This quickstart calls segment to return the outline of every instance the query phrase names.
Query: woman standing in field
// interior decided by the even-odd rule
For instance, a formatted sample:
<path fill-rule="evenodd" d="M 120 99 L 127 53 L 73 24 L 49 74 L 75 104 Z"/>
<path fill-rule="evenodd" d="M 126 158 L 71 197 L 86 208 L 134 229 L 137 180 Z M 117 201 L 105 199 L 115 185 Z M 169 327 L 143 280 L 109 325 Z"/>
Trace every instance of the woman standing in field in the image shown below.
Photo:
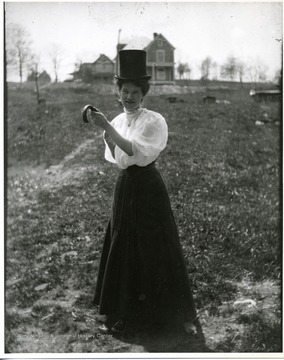
<path fill-rule="evenodd" d="M 121 170 L 116 183 L 113 202 L 112 214 L 107 229 L 101 258 L 94 299 L 94 304 L 99 304 L 100 314 L 107 315 L 107 321 L 100 329 L 101 331 L 112 332 L 123 330 L 127 324 L 159 325 L 174 324 L 182 324 L 187 332 L 194 332 L 195 309 L 175 222 L 166 188 L 161 176 L 155 165 L 155 161 L 167 143 L 168 133 L 166 121 L 160 114 L 142 107 L 143 97 L 148 93 L 150 76 L 146 75 L 146 52 L 141 50 L 123 50 L 119 52 L 120 74 L 116 76 L 121 102 L 125 110 L 110 123 L 101 112 L 89 112 L 88 117 L 90 121 L 104 130 L 104 139 L 106 144 L 105 159 L 116 164 Z"/>

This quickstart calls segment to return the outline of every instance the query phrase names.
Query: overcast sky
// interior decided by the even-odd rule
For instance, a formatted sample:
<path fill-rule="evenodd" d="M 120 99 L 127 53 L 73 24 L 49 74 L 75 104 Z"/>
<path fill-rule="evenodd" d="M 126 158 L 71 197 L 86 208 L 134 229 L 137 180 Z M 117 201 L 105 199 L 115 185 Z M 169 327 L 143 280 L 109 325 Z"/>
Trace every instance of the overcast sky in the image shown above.
<path fill-rule="evenodd" d="M 192 69 L 192 77 L 200 77 L 199 68 L 202 60 L 209 56 L 220 65 L 225 62 L 228 56 L 233 55 L 249 64 L 259 61 L 269 68 L 268 73 L 272 78 L 281 65 L 282 27 L 282 2 L 246 2 L 242 3 L 228 2 L 213 2 L 209 3 L 195 2 L 38 2 L 22 3 L 6 2 L 6 22 L 13 22 L 23 25 L 30 34 L 33 42 L 35 51 L 41 54 L 41 67 L 53 76 L 49 54 L 52 44 L 59 44 L 64 50 L 64 57 L 60 71 L 60 80 L 66 79 L 73 70 L 75 61 L 94 62 L 101 52 L 112 59 L 116 56 L 116 46 L 118 39 L 118 32 L 121 28 L 120 41 L 129 40 L 138 36 L 145 36 L 152 39 L 154 32 L 163 34 L 166 38 L 175 48 L 175 62 L 187 62 Z"/>

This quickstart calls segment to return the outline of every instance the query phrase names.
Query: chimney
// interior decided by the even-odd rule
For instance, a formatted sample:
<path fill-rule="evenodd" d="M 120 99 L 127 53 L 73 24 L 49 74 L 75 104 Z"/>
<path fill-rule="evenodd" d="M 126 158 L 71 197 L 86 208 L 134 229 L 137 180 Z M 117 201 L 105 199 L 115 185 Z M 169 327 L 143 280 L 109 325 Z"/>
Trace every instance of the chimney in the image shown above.
<path fill-rule="evenodd" d="M 154 41 L 158 35 L 157 33 L 152 34 L 154 35 Z"/>

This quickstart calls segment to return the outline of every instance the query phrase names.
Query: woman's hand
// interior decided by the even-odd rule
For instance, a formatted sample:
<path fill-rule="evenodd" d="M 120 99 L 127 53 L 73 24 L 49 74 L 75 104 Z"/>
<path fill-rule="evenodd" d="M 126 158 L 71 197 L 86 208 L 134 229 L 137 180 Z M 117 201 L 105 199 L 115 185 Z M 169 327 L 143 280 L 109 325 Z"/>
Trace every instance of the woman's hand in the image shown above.
<path fill-rule="evenodd" d="M 92 111 L 90 109 L 87 111 L 87 115 L 89 122 L 105 130 L 108 123 L 108 121 L 104 115 L 102 113 L 98 112 Z"/>

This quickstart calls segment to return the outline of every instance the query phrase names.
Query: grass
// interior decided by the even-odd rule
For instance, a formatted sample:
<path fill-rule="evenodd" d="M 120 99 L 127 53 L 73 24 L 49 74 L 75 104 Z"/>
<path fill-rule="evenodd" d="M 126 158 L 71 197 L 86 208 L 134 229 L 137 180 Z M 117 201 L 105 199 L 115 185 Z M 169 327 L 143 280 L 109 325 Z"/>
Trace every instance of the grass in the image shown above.
<path fill-rule="evenodd" d="M 145 99 L 145 106 L 163 114 L 169 126 L 169 139 L 167 148 L 157 161 L 168 187 L 197 307 L 207 322 L 203 324 L 205 335 L 214 334 L 215 328 L 208 325 L 214 319 L 225 327 L 229 316 L 235 316 L 235 327 L 227 329 L 226 336 L 215 340 L 211 345 L 212 350 L 223 352 L 239 351 L 266 352 L 281 351 L 280 323 L 276 316 L 266 317 L 264 310 L 257 308 L 253 314 L 236 313 L 231 304 L 225 312 L 220 313 L 220 306 L 225 303 L 232 304 L 239 294 L 241 281 L 259 284 L 268 280 L 272 285 L 279 282 L 281 277 L 280 217 L 281 211 L 279 197 L 280 171 L 280 128 L 275 122 L 281 122 L 278 103 L 262 104 L 251 102 L 246 93 L 233 91 L 225 95 L 230 104 L 203 104 L 201 94 L 184 94 L 179 96 L 184 102 L 168 104 L 165 96 L 150 96 Z M 82 124 L 80 110 L 86 103 L 92 103 L 110 118 L 121 112 L 115 100 L 115 93 L 107 96 L 90 87 L 71 88 L 59 85 L 42 90 L 42 97 L 46 98 L 46 104 L 36 105 L 36 97 L 32 89 L 10 89 L 8 95 L 8 173 L 7 250 L 6 279 L 11 282 L 6 291 L 6 347 L 8 352 L 19 351 L 16 330 L 32 324 L 49 334 L 69 334 L 86 330 L 86 316 L 79 311 L 92 311 L 91 302 L 104 234 L 110 212 L 112 194 L 117 169 L 103 159 L 104 146 L 100 130 Z M 65 338 L 57 348 L 61 351 L 98 352 L 111 351 L 118 346 L 115 340 L 78 343 Z M 60 164 L 60 173 L 73 171 L 69 177 L 59 177 L 55 187 L 50 170 Z M 68 158 L 69 154 L 87 140 L 91 141 L 88 147 Z M 275 314 L 281 307 L 272 301 L 269 312 Z M 75 300 L 68 308 L 63 306 L 68 299 L 68 291 Z M 242 288 L 243 296 L 262 296 Z M 77 320 L 72 319 L 72 307 L 78 310 Z M 28 308 L 34 317 L 20 315 Z M 259 127 L 255 121 L 271 119 Z M 58 303 L 52 305 L 48 301 Z"/>

